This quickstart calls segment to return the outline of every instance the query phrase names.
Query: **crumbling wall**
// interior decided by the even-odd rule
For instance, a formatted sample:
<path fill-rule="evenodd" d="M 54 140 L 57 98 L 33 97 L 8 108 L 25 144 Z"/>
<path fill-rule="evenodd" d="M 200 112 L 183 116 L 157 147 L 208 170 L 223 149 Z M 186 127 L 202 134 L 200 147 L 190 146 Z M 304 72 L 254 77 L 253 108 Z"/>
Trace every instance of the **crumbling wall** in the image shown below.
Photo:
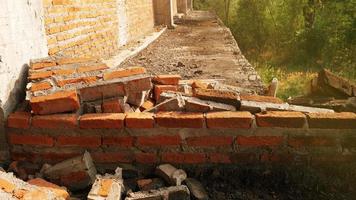
<path fill-rule="evenodd" d="M 156 114 L 144 113 L 123 113 L 85 114 L 81 116 L 64 114 L 53 116 L 36 116 L 32 117 L 26 113 L 16 113 L 10 118 L 8 134 L 12 158 L 16 160 L 27 159 L 39 162 L 57 162 L 70 157 L 81 154 L 86 150 L 90 151 L 95 162 L 104 166 L 113 163 L 136 163 L 153 164 L 160 163 L 199 164 L 203 165 L 218 164 L 275 163 L 290 165 L 295 164 L 315 165 L 326 163 L 342 163 L 355 161 L 356 138 L 354 133 L 356 129 L 356 113 L 315 113 L 305 114 L 298 112 L 277 111 L 257 114 L 253 115 L 248 112 L 238 112 L 192 113 L 170 112 L 160 112 Z"/>
<path fill-rule="evenodd" d="M 20 1 L 6 0 L 0 3 L 0 77 L 1 82 L 0 87 L 0 161 L 4 155 L 2 152 L 5 146 L 4 137 L 4 119 L 24 95 L 24 87 L 25 85 L 27 65 L 30 59 L 35 58 L 43 57 L 47 55 L 47 46 L 44 28 L 43 9 L 42 2 L 37 0 Z"/>

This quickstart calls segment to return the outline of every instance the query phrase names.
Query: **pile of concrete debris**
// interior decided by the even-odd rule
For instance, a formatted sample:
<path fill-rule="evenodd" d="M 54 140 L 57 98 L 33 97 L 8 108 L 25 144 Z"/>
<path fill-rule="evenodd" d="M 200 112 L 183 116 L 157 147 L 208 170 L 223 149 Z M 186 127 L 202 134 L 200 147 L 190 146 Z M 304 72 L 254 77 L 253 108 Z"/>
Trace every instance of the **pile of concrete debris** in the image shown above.
<path fill-rule="evenodd" d="M 146 176 L 133 166 L 129 167 L 118 168 L 111 174 L 99 175 L 89 153 L 85 152 L 82 156 L 72 158 L 56 164 L 52 166 L 48 164 L 44 164 L 40 170 L 36 171 L 36 165 L 23 161 L 14 161 L 10 166 L 7 173 L 2 168 L 0 171 L 0 199 L 17 199 L 36 200 L 40 199 L 55 200 L 83 199 L 96 200 L 119 200 L 123 199 L 128 200 L 151 200 L 155 199 L 166 200 L 187 200 L 192 199 L 205 200 L 209 199 L 207 193 L 201 183 L 195 179 L 187 177 L 187 173 L 183 169 L 178 169 L 169 164 L 163 164 L 158 166 Z M 12 174 L 15 174 L 18 178 Z"/>
<path fill-rule="evenodd" d="M 251 92 L 235 86 L 226 85 L 217 80 L 181 80 L 180 75 L 161 75 L 153 77 L 147 74 L 145 68 L 139 67 L 135 67 L 123 69 L 110 69 L 103 63 L 99 61 L 86 58 L 47 58 L 31 61 L 29 73 L 29 82 L 27 86 L 27 96 L 33 114 L 38 115 L 54 114 L 58 113 L 75 112 L 79 114 L 92 113 L 117 113 L 140 112 L 176 111 L 189 112 L 233 111 L 240 110 L 255 113 L 267 110 L 280 110 L 310 112 L 333 112 L 333 110 L 290 105 L 275 97 L 271 96 L 260 96 L 249 93 Z"/>
<path fill-rule="evenodd" d="M 351 81 L 337 75 L 333 73 L 326 69 L 324 69 L 319 72 L 317 77 L 312 80 L 310 86 L 310 92 L 306 96 L 292 97 L 288 99 L 288 102 L 294 104 L 306 106 L 317 107 L 332 109 L 339 112 L 356 112 L 356 84 Z"/>

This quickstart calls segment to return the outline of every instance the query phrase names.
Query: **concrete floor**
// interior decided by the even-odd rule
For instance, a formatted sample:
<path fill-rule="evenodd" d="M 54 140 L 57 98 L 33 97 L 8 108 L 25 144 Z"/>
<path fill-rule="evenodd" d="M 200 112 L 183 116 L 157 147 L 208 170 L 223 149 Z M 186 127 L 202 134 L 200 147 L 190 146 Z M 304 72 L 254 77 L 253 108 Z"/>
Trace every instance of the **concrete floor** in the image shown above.
<path fill-rule="evenodd" d="M 162 34 L 159 39 L 154 42 L 136 56 L 126 61 L 120 65 L 121 67 L 138 66 L 146 67 L 149 72 L 153 74 L 179 74 L 185 79 L 225 79 L 225 83 L 249 89 L 257 93 L 261 93 L 262 89 L 262 83 L 254 68 L 243 55 L 238 46 L 229 29 L 224 25 L 220 21 L 214 14 L 204 11 L 192 11 L 185 17 L 176 21 L 177 28 L 168 30 Z"/>

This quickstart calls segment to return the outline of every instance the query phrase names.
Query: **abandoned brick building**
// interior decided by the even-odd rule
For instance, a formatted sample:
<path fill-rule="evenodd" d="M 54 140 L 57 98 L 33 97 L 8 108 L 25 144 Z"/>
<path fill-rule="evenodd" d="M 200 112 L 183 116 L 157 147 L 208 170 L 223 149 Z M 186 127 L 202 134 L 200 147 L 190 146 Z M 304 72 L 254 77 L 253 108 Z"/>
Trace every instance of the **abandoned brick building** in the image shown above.
<path fill-rule="evenodd" d="M 245 163 L 301 163 L 310 164 L 326 162 L 347 162 L 354 159 L 356 120 L 356 114 L 349 112 L 338 113 L 328 109 L 290 105 L 272 95 L 264 96 L 267 92 L 255 70 L 242 54 L 229 29 L 212 13 L 192 10 L 192 0 L 30 0 L 24 1 L 2 0 L 0 7 L 0 94 L 0 161 L 27 160 L 37 163 L 56 163 L 89 152 L 96 166 L 103 168 L 109 168 L 118 163 L 132 163 L 150 165 L 169 163 L 188 165 L 230 165 Z M 356 86 L 346 84 L 347 88 L 343 87 L 349 96 L 356 96 Z M 329 76 L 331 84 L 337 85 L 333 78 Z"/>

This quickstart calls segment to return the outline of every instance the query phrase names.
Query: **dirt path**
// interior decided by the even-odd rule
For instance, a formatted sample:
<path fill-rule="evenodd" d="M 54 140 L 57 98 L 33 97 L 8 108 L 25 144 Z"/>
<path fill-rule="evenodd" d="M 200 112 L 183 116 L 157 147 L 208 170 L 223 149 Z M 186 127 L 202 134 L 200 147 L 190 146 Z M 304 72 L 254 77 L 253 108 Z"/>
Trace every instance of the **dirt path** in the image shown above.
<path fill-rule="evenodd" d="M 154 42 L 146 49 L 133 58 L 121 64 L 121 66 L 126 67 L 137 65 L 146 67 L 151 74 L 180 74 L 184 79 L 203 78 L 226 79 L 225 83 L 250 89 L 258 93 L 262 90 L 262 83 L 255 70 L 242 54 L 237 44 L 228 28 L 221 24 L 215 15 L 211 13 L 202 11 L 194 11 L 182 19 L 176 21 L 178 26 L 174 29 L 166 31 L 159 39 Z"/>

